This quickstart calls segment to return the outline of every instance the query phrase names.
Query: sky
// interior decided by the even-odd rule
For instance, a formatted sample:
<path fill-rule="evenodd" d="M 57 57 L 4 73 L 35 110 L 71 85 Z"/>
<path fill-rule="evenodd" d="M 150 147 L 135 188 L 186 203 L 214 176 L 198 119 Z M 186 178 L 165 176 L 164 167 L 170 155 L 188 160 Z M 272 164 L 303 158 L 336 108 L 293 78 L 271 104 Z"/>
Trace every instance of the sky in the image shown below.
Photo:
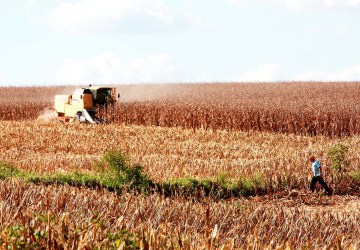
<path fill-rule="evenodd" d="M 159 0 L 20 0 L 10 1 L 0 0 L 0 86 L 99 84 L 172 83 L 205 82 L 332 81 L 360 81 L 360 0 Z"/>

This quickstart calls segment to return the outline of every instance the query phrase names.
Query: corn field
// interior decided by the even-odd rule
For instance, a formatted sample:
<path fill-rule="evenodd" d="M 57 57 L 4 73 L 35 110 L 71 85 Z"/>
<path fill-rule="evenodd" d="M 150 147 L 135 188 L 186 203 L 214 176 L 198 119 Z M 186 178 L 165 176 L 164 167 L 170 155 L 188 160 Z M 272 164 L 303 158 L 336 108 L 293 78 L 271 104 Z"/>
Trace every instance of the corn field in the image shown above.
<path fill-rule="evenodd" d="M 325 246 L 333 246 L 333 249 L 358 249 L 360 245 L 359 235 L 360 231 L 359 203 L 348 197 L 328 198 L 308 197 L 301 195 L 279 199 L 268 197 L 250 199 L 238 199 L 221 202 L 217 202 L 205 199 L 200 202 L 195 202 L 181 197 L 165 198 L 159 195 L 144 196 L 129 193 L 119 196 L 103 190 L 94 191 L 63 186 L 42 186 L 13 181 L 2 181 L 0 187 L 1 204 L 0 208 L 1 218 L 0 230 L 2 230 L 0 243 L 2 247 L 18 245 L 35 245 L 41 243 L 50 249 L 116 249 L 121 246 L 120 242 L 112 241 L 110 235 L 115 236 L 117 232 L 127 230 L 139 236 L 139 248 L 146 249 L 297 249 L 301 248 L 321 249 Z M 334 203 L 343 204 L 338 208 Z M 318 205 L 322 209 L 314 209 Z"/>
<path fill-rule="evenodd" d="M 360 142 L 358 137 L 339 138 L 313 137 L 257 132 L 239 132 L 195 130 L 176 128 L 164 128 L 151 126 L 99 125 L 64 125 L 60 123 L 47 123 L 39 121 L 2 121 L 0 125 L 1 144 L 0 159 L 9 163 L 20 169 L 40 173 L 52 173 L 57 171 L 68 172 L 79 170 L 84 171 L 94 171 L 93 163 L 101 158 L 108 150 L 120 150 L 129 154 L 134 162 L 139 162 L 152 179 L 158 181 L 163 181 L 190 176 L 199 179 L 207 178 L 216 179 L 221 175 L 226 174 L 227 179 L 237 179 L 241 177 L 258 175 L 263 177 L 264 185 L 270 190 L 277 191 L 294 188 L 307 188 L 311 177 L 308 156 L 312 154 L 318 156 L 324 167 L 323 172 L 339 193 L 348 192 L 354 189 L 349 181 L 339 178 L 336 172 L 329 167 L 331 163 L 326 153 L 335 145 L 342 143 L 348 145 L 350 150 L 348 159 L 351 163 L 345 171 L 349 172 L 356 171 L 360 163 L 358 147 Z"/>
<path fill-rule="evenodd" d="M 118 90 L 121 95 L 120 103 L 103 115 L 108 117 L 113 123 L 120 124 L 151 125 L 169 127 L 180 127 L 192 129 L 204 129 L 238 131 L 252 131 L 290 133 L 313 136 L 318 135 L 338 137 L 360 134 L 360 99 L 360 83 L 320 83 L 310 82 L 308 83 L 276 83 L 246 84 L 234 83 L 212 84 L 138 85 L 118 86 Z M 55 94 L 72 93 L 71 87 L 35 87 L 31 88 L 4 88 L 0 95 L 0 102 L 5 104 L 0 109 L 0 120 L 13 120 L 36 119 L 46 107 L 52 107 L 53 98 Z M 16 97 L 9 101 L 9 94 Z"/>
<path fill-rule="evenodd" d="M 128 153 L 132 162 L 140 163 L 153 181 L 162 182 L 189 177 L 199 180 L 226 180 L 230 182 L 251 176 L 259 177 L 266 192 L 262 196 L 215 199 L 208 197 L 186 197 L 180 194 L 168 197 L 160 193 L 139 194 L 130 190 L 121 194 L 100 187 L 94 188 L 29 183 L 17 178 L 0 180 L 0 249 L 360 249 L 360 184 L 348 175 L 359 170 L 360 162 L 360 115 L 360 83 L 300 83 L 248 84 L 228 83 L 220 84 L 126 85 L 117 87 L 121 95 L 119 104 L 101 115 L 111 120 L 111 124 L 63 124 L 51 119 L 54 94 L 71 94 L 73 87 L 60 87 L 0 88 L 0 161 L 25 171 L 42 174 L 79 172 L 97 174 L 95 164 L 111 149 Z M 334 190 L 334 195 L 329 197 L 322 195 L 320 186 L 314 194 L 308 191 L 312 174 L 308 156 L 313 154 L 320 160 L 325 180 Z M 347 164 L 340 174 L 331 167 L 332 162 L 328 153 L 335 145 L 346 145 L 349 149 L 346 156 Z"/>

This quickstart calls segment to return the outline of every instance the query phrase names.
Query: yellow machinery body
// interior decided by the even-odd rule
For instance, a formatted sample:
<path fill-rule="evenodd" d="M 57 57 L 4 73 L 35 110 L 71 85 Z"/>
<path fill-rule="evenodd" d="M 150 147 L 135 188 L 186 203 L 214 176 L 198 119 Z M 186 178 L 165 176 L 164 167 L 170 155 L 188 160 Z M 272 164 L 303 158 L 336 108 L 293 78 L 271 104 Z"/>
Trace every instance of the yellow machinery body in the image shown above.
<path fill-rule="evenodd" d="M 97 107 L 100 106 L 106 106 L 110 104 L 114 104 L 117 100 L 116 95 L 116 89 L 112 87 L 105 87 L 101 86 L 99 87 L 92 87 L 80 89 L 75 90 L 72 95 L 56 95 L 54 102 L 54 108 L 55 112 L 60 120 L 64 122 L 74 121 L 75 122 L 81 122 L 100 123 L 100 120 L 96 117 Z"/>

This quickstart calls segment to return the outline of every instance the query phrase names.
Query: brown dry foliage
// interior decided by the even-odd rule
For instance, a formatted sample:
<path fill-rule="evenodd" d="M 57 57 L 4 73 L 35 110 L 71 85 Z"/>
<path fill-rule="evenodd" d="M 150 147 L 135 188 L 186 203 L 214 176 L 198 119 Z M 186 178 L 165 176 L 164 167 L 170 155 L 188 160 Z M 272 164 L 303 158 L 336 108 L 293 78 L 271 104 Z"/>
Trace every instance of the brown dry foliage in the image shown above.
<path fill-rule="evenodd" d="M 157 125 L 169 127 L 176 126 L 195 129 L 201 128 L 208 129 L 223 129 L 230 130 L 280 132 L 307 135 L 346 136 L 360 133 L 360 83 L 356 82 L 350 83 L 331 83 L 319 82 L 297 83 L 259 83 L 255 84 L 235 83 L 226 83 L 155 85 L 119 85 L 118 90 L 122 95 L 120 104 L 108 112 L 107 116 L 115 123 L 120 123 L 142 125 Z M 31 88 L 2 88 L 0 94 L 0 120 L 36 119 L 45 107 L 52 107 L 52 98 L 57 93 L 71 93 L 71 87 L 35 87 Z M 8 92 L 12 95 L 10 101 Z"/>
<path fill-rule="evenodd" d="M 121 104 L 107 114 L 114 122 L 109 125 L 83 125 L 77 126 L 34 121 L 45 108 L 52 106 L 52 99 L 55 94 L 68 93 L 61 87 L 1 88 L 0 95 L 0 161 L 5 161 L 20 169 L 43 173 L 79 171 L 94 171 L 93 162 L 100 159 L 108 150 L 119 150 L 129 153 L 133 161 L 142 164 L 147 174 L 157 181 L 190 176 L 196 178 L 218 178 L 219 174 L 226 173 L 228 178 L 232 179 L 259 174 L 263 176 L 268 188 L 277 193 L 272 196 L 250 199 L 235 199 L 218 202 L 206 198 L 200 202 L 180 197 L 165 198 L 160 195 L 140 195 L 124 194 L 120 196 L 103 190 L 78 189 L 67 186 L 48 186 L 29 184 L 14 180 L 0 181 L 0 228 L 1 232 L 12 225 L 29 225 L 46 230 L 47 225 L 35 219 L 34 214 L 41 213 L 54 215 L 58 222 L 68 216 L 68 229 L 74 233 L 77 227 L 90 229 L 84 233 L 84 242 L 97 247 L 104 240 L 90 221 L 96 212 L 104 223 L 103 232 L 113 232 L 124 228 L 144 236 L 153 247 L 168 249 L 182 241 L 184 249 L 212 248 L 227 249 L 236 248 L 275 249 L 277 245 L 288 246 L 295 249 L 304 248 L 316 249 L 326 247 L 359 249 L 359 197 L 343 196 L 324 197 L 317 194 L 313 195 L 299 191 L 288 193 L 292 188 L 307 190 L 311 171 L 307 158 L 312 153 L 323 163 L 326 181 L 339 193 L 360 189 L 330 170 L 326 152 L 339 142 L 350 147 L 348 157 L 350 164 L 346 171 L 358 170 L 360 155 L 358 150 L 359 138 L 360 83 L 309 83 L 239 84 L 215 84 L 130 86 L 119 86 L 122 97 Z M 54 240 L 61 242 L 61 227 L 54 222 L 50 226 L 54 233 Z M 76 239 L 70 238 L 61 244 L 70 248 Z M 7 238 L 3 232 L 2 239 Z"/>
<path fill-rule="evenodd" d="M 360 245 L 359 235 L 360 231 L 359 202 L 353 197 L 342 197 L 322 198 L 299 194 L 299 196 L 280 199 L 270 197 L 250 199 L 237 199 L 221 202 L 217 202 L 205 199 L 200 202 L 196 202 L 179 197 L 167 198 L 157 195 L 149 196 L 126 194 L 120 196 L 103 190 L 92 191 L 84 188 L 79 189 L 66 186 L 47 186 L 28 184 L 17 181 L 1 181 L 0 190 L 0 231 L 12 225 L 27 225 L 39 230 L 45 230 L 52 233 L 52 241 L 49 245 L 55 244 L 72 249 L 76 241 L 79 249 L 91 249 L 102 244 L 106 246 L 105 233 L 112 233 L 125 229 L 143 236 L 152 249 L 238 249 L 275 249 L 282 246 L 288 249 L 297 249 L 301 248 L 320 249 L 332 246 L 336 248 L 340 245 L 344 249 L 357 249 Z M 46 223 L 36 220 L 35 215 L 40 213 L 54 215 L 54 219 L 50 222 Z M 92 218 L 96 218 L 101 224 L 96 225 L 91 223 Z M 341 208 L 337 207 L 334 202 L 345 205 Z M 321 209 L 313 209 L 314 205 L 321 206 Z M 1 239 L 5 239 L 7 234 L 2 234 Z"/>
<path fill-rule="evenodd" d="M 327 153 L 335 144 L 342 143 L 348 145 L 350 149 L 348 157 L 350 164 L 347 168 L 347 172 L 357 170 L 360 163 L 360 159 L 358 150 L 359 140 L 357 136 L 352 137 L 332 139 L 325 137 L 307 137 L 303 136 L 255 132 L 251 133 L 243 132 L 212 131 L 154 127 L 115 125 L 85 125 L 76 126 L 57 123 L 44 123 L 37 121 L 18 122 L 2 121 L 0 127 L 1 146 L 0 151 L 0 161 L 5 161 L 20 169 L 40 173 L 52 173 L 56 171 L 94 171 L 93 166 L 94 161 L 99 160 L 108 150 L 118 150 L 129 153 L 133 162 L 138 162 L 144 166 L 144 170 L 154 181 L 164 181 L 176 178 L 191 177 L 200 179 L 207 178 L 217 179 L 219 175 L 226 174 L 227 178 L 235 180 L 244 177 L 259 175 L 263 177 L 265 187 L 271 192 L 287 189 L 298 188 L 307 188 L 312 174 L 308 158 L 312 153 L 321 161 L 326 179 L 337 193 L 359 191 L 359 187 L 351 186 L 351 182 L 344 178 L 340 178 L 336 171 L 331 170 Z"/>

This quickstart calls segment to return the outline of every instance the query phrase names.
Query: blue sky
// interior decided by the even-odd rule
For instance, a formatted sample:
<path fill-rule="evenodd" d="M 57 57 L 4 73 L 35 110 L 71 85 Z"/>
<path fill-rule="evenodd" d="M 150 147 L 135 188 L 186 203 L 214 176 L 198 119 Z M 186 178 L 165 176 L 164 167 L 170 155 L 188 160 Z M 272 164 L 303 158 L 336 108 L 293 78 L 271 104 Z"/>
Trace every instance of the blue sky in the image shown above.
<path fill-rule="evenodd" d="M 267 81 L 360 81 L 360 0 L 255 0 L 251 1 L 239 0 L 92 0 L 70 0 L 64 1 L 50 0 L 24 0 L 10 1 L 0 0 L 0 86 L 78 84 L 165 83 L 188 82 Z"/>

